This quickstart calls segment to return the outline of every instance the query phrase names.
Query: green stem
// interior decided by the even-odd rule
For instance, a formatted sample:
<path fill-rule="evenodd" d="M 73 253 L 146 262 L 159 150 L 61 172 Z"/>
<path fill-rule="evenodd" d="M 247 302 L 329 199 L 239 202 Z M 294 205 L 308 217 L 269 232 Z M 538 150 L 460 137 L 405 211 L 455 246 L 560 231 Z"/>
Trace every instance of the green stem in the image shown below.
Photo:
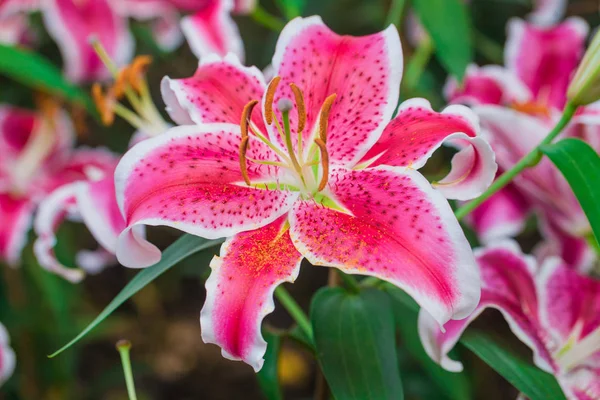
<path fill-rule="evenodd" d="M 385 23 L 385 27 L 394 24 L 399 27 L 401 21 L 402 15 L 406 0 L 391 0 L 391 4 Z"/>
<path fill-rule="evenodd" d="M 126 384 L 129 400 L 137 400 L 136 392 L 133 377 L 130 358 L 130 354 L 131 342 L 124 340 L 120 340 L 116 345 L 117 350 L 119 351 L 124 372 Z"/>
<path fill-rule="evenodd" d="M 311 323 L 305 313 L 285 288 L 281 285 L 275 289 L 275 296 L 278 300 L 288 312 L 298 325 L 311 340 L 313 336 Z"/>
<path fill-rule="evenodd" d="M 254 10 L 250 16 L 256 22 L 266 28 L 272 30 L 276 32 L 280 32 L 285 25 L 284 21 L 277 17 L 271 14 L 259 5 L 257 5 Z"/>
<path fill-rule="evenodd" d="M 577 107 L 568 102 L 559 121 L 547 136 L 531 151 L 526 155 L 509 170 L 503 173 L 482 195 L 459 208 L 455 211 L 455 215 L 458 220 L 462 219 L 494 194 L 511 182 L 514 178 L 524 170 L 537 164 L 541 158 L 542 154 L 540 148 L 545 145 L 550 144 L 561 132 L 570 121 L 577 110 Z"/>
<path fill-rule="evenodd" d="M 350 275 L 348 275 L 337 269 L 336 270 L 337 274 L 338 274 L 342 281 L 349 290 L 354 293 L 359 293 L 360 291 L 360 287 L 358 283 L 354 277 Z"/>
<path fill-rule="evenodd" d="M 406 72 L 404 76 L 404 84 L 407 89 L 414 89 L 417 85 L 423 72 L 425 69 L 433 53 L 434 49 L 433 43 L 430 37 L 426 37 L 415 51 L 406 67 Z"/>

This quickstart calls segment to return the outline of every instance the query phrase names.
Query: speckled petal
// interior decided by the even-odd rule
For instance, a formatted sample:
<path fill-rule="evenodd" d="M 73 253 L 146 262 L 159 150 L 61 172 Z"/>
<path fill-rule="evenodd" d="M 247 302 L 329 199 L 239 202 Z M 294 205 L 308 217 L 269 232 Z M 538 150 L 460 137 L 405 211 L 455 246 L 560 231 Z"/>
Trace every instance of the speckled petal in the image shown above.
<path fill-rule="evenodd" d="M 123 65 L 127 63 L 133 54 L 134 43 L 128 28 L 127 20 L 117 14 L 109 0 L 98 0 L 81 2 L 74 0 L 49 0 L 43 2 L 43 14 L 46 27 L 51 35 L 58 44 L 62 54 L 65 66 L 65 73 L 68 78 L 76 82 L 89 81 L 108 78 L 110 74 L 94 51 L 90 43 L 90 37 L 94 37 L 100 41 L 113 61 L 118 65 Z"/>
<path fill-rule="evenodd" d="M 224 357 L 235 360 L 242 360 L 258 371 L 262 368 L 263 360 L 267 345 L 261 334 L 261 323 L 264 317 L 274 310 L 273 293 L 276 287 L 284 282 L 294 282 L 299 272 L 302 257 L 291 242 L 285 216 L 257 230 L 241 233 L 227 240 L 223 245 L 219 256 L 214 258 L 210 264 L 212 272 L 206 283 L 207 297 L 200 318 L 203 340 L 207 343 L 213 343 L 221 346 Z"/>
<path fill-rule="evenodd" d="M 374 144 L 391 118 L 398 101 L 400 80 L 402 75 L 402 51 L 398 34 L 394 24 L 384 31 L 372 35 L 356 37 L 338 35 L 325 26 L 319 16 L 297 18 L 288 23 L 280 35 L 272 62 L 276 74 L 282 78 L 275 96 L 275 115 L 281 120 L 276 104 L 281 98 L 294 99 L 289 85 L 294 82 L 304 93 L 307 115 L 306 127 L 303 134 L 305 143 L 311 143 L 310 139 L 315 133 L 321 108 L 326 98 L 333 94 L 338 94 L 329 116 L 329 126 L 327 134 L 327 146 L 331 162 L 351 166 Z M 297 112 L 295 106 L 290 113 L 292 137 L 296 138 Z M 272 125 L 270 131 L 272 141 L 283 142 Z M 309 146 L 304 146 L 307 152 Z"/>
<path fill-rule="evenodd" d="M 159 250 L 130 230 L 137 225 L 159 225 L 170 226 L 186 232 L 211 239 L 235 235 L 239 232 L 258 228 L 272 222 L 288 211 L 299 194 L 281 190 L 268 190 L 246 186 L 240 170 L 239 151 L 241 140 L 240 127 L 232 124 L 205 124 L 198 126 L 185 126 L 173 128 L 163 135 L 140 142 L 124 155 L 115 172 L 116 191 L 118 204 L 126 220 L 127 228 L 121 235 L 117 249 L 117 256 L 122 264 L 131 267 L 145 267 L 160 260 Z M 253 183 L 277 181 L 279 174 L 278 167 L 257 164 L 249 160 L 278 160 L 274 152 L 263 143 L 251 136 L 247 153 L 248 176 Z"/>
<path fill-rule="evenodd" d="M 359 171 L 338 169 L 331 173 L 329 187 L 332 197 L 346 212 L 327 207 L 312 200 L 300 201 L 295 205 L 290 217 L 292 241 L 301 252 L 312 264 L 339 268 L 346 273 L 376 276 L 392 283 L 407 291 L 419 304 L 433 315 L 438 323 L 443 324 L 450 319 L 463 318 L 470 314 L 478 303 L 480 287 L 478 272 L 471 249 L 446 200 L 416 171 L 397 167 L 378 167 Z"/>
<path fill-rule="evenodd" d="M 480 195 L 493 181 L 497 168 L 494 154 L 486 140 L 479 135 L 479 124 L 477 116 L 469 109 L 461 105 L 450 106 L 440 113 L 433 111 L 428 101 L 424 99 L 415 98 L 402 103 L 394 120 L 387 126 L 379 140 L 363 158 L 361 162 L 373 166 L 382 165 L 403 166 L 418 169 L 424 165 L 435 150 L 445 143 L 453 145 L 461 149 L 453 158 L 451 171 L 446 177 L 434 185 L 448 198 L 466 200 Z"/>
<path fill-rule="evenodd" d="M 193 76 L 185 79 L 172 79 L 166 76 L 161 83 L 161 90 L 168 112 L 174 121 L 181 125 L 220 122 L 240 124 L 243 107 L 253 100 L 260 100 L 265 89 L 265 83 L 261 72 L 255 67 L 244 67 L 235 55 L 229 54 L 223 58 L 213 54 L 202 59 L 197 70 Z M 260 108 L 255 107 L 252 117 L 252 121 L 259 131 L 264 133 L 265 129 Z"/>

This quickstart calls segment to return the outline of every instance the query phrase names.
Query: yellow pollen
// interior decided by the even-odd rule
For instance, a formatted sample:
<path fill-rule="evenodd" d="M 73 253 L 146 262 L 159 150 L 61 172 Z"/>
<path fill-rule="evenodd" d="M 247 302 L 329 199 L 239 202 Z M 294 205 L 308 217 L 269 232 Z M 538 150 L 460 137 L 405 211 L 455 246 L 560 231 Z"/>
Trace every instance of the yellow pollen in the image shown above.
<path fill-rule="evenodd" d="M 246 105 L 243 110 L 240 125 L 242 138 L 247 137 L 248 135 L 249 125 L 252 112 L 254 108 L 257 104 L 259 100 L 253 100 L 246 104 Z"/>
<path fill-rule="evenodd" d="M 268 125 L 271 125 L 273 122 L 273 105 L 275 93 L 281 79 L 278 75 L 277 77 L 273 78 L 269 84 L 266 91 L 265 100 L 265 119 Z"/>
<path fill-rule="evenodd" d="M 292 91 L 294 95 L 297 108 L 298 116 L 298 125 L 297 129 L 298 133 L 302 132 L 305 127 L 307 115 L 306 114 L 306 109 L 302 92 L 298 86 L 291 82 L 290 86 Z"/>
<path fill-rule="evenodd" d="M 329 114 L 332 106 L 337 96 L 335 93 L 326 98 L 321 109 L 319 117 L 319 136 L 322 141 L 326 143 L 327 139 L 327 127 Z"/>
<path fill-rule="evenodd" d="M 240 148 L 239 157 L 241 173 L 244 180 L 247 185 L 250 186 L 251 184 L 248 174 L 246 160 L 246 153 L 248 148 L 249 138 L 248 136 L 244 136 L 240 144 Z"/>
<path fill-rule="evenodd" d="M 319 147 L 321 154 L 321 163 L 323 171 L 321 180 L 318 187 L 318 191 L 322 191 L 326 186 L 328 181 L 329 169 L 329 157 L 325 142 L 320 138 L 315 138 L 315 144 Z"/>
<path fill-rule="evenodd" d="M 102 122 L 105 126 L 110 126 L 114 121 L 114 113 L 113 104 L 114 100 L 112 99 L 113 95 L 110 88 L 107 95 L 104 94 L 101 85 L 98 83 L 94 83 L 92 87 L 92 96 L 96 106 L 100 114 Z"/>

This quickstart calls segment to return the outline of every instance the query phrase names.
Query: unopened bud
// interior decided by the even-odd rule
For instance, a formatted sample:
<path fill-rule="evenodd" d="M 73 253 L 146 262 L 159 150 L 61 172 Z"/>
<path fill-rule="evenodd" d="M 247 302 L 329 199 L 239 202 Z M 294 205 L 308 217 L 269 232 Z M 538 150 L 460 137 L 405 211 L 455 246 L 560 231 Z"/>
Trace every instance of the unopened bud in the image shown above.
<path fill-rule="evenodd" d="M 572 104 L 576 106 L 583 106 L 594 102 L 600 99 L 600 31 L 598 31 L 592 41 L 586 52 L 582 61 L 568 89 L 567 97 Z"/>
<path fill-rule="evenodd" d="M 290 99 L 286 98 L 283 98 L 279 100 L 277 104 L 277 107 L 280 112 L 289 112 L 293 107 L 293 103 Z"/>

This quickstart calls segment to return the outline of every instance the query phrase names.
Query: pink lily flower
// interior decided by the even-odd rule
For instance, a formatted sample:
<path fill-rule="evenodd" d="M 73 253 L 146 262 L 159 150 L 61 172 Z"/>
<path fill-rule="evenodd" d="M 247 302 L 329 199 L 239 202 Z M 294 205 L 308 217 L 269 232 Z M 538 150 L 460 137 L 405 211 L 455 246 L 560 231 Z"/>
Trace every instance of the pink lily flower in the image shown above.
<path fill-rule="evenodd" d="M 203 341 L 220 345 L 225 357 L 246 362 L 259 371 L 266 346 L 260 332 L 261 320 L 274 309 L 273 291 L 280 283 L 295 281 L 303 257 L 315 265 L 334 267 L 347 273 L 376 276 L 404 288 L 441 323 L 468 315 L 478 298 L 478 278 L 469 246 L 444 196 L 463 199 L 478 195 L 489 185 L 497 168 L 490 148 L 478 134 L 477 118 L 464 106 L 452 106 L 437 114 L 424 99 L 414 99 L 401 105 L 397 117 L 391 118 L 397 103 L 402 72 L 402 53 L 398 33 L 393 26 L 380 33 L 361 37 L 339 36 L 327 28 L 319 17 L 293 19 L 281 33 L 272 63 L 276 76 L 267 86 L 258 68 L 244 67 L 234 55 L 204 57 L 193 77 L 177 80 L 164 78 L 161 90 L 169 113 L 179 126 L 162 135 L 139 143 L 124 155 L 115 172 L 117 199 L 127 225 L 117 244 L 117 257 L 124 266 L 145 267 L 160 260 L 160 250 L 131 230 L 139 225 L 164 225 L 207 238 L 229 237 L 211 263 L 212 273 L 206 284 L 207 298 L 200 317 Z M 459 147 L 450 175 L 433 187 L 417 170 L 445 140 Z M 261 97 L 261 109 L 251 112 Z"/>
<path fill-rule="evenodd" d="M 8 333 L 4 325 L 0 323 L 0 386 L 11 376 L 14 371 L 16 360 L 15 354 L 10 346 Z"/>
<path fill-rule="evenodd" d="M 17 44 L 25 44 L 32 40 L 28 27 L 28 22 L 27 13 L 36 10 L 39 6 L 39 0 L 0 0 L 0 43 L 8 44 L 12 45 Z"/>
<path fill-rule="evenodd" d="M 108 216 L 103 214 L 104 210 L 98 204 L 104 200 L 105 187 L 112 183 L 112 174 L 118 159 L 113 155 L 102 149 L 84 149 L 72 150 L 73 140 L 73 131 L 70 120 L 65 114 L 56 110 L 49 110 L 40 114 L 3 105 L 0 109 L 0 151 L 3 156 L 0 162 L 0 216 L 3 224 L 0 230 L 0 260 L 5 261 L 11 265 L 17 265 L 29 231 L 36 208 L 42 201 L 42 208 L 36 218 L 36 226 L 45 226 L 49 228 L 37 229 L 40 236 L 35 249 L 42 267 L 59 274 L 72 281 L 81 279 L 82 271 L 64 268 L 55 261 L 51 252 L 54 238 L 52 231 L 64 212 L 71 211 L 67 203 L 56 204 L 56 194 L 52 194 L 48 201 L 62 207 L 49 213 L 45 198 L 57 188 L 70 187 L 85 201 L 93 212 L 81 213 L 83 220 L 90 218 L 97 222 L 98 231 L 94 233 L 101 244 L 104 234 L 102 227 L 110 221 L 109 217 L 120 217 L 117 207 L 113 207 L 114 213 Z M 48 254 L 40 253 L 40 242 L 48 244 Z M 84 253 L 83 260 L 89 263 L 94 260 L 89 253 Z M 80 188 L 86 179 L 96 182 L 84 188 Z M 106 179 L 100 180 L 101 173 L 110 172 Z"/>
<path fill-rule="evenodd" d="M 194 54 L 200 58 L 213 52 L 223 56 L 232 51 L 242 60 L 244 55 L 243 43 L 236 25 L 230 14 L 249 14 L 254 8 L 257 0 L 127 0 L 123 1 L 115 0 L 115 5 L 122 15 L 128 16 L 140 20 L 153 20 L 153 32 L 158 44 L 166 50 L 171 50 L 177 47 L 182 43 L 184 33 Z M 181 19 L 179 12 L 191 14 Z"/>
<path fill-rule="evenodd" d="M 588 25 L 579 18 L 570 18 L 561 24 L 543 28 L 518 20 L 512 20 L 508 27 L 509 33 L 506 48 L 506 68 L 495 66 L 469 66 L 464 83 L 460 86 L 451 78 L 445 88 L 446 97 L 452 102 L 470 104 L 480 118 L 488 139 L 496 154 L 497 161 L 501 169 L 509 169 L 544 138 L 557 121 L 564 106 L 567 86 L 583 54 Z M 500 237 L 513 236 L 520 232 L 530 211 L 536 211 L 542 219 L 542 231 L 548 242 L 540 253 L 558 255 L 575 267 L 584 270 L 589 268 L 595 258 L 585 239 L 590 232 L 589 224 L 574 195 L 560 172 L 545 158 L 540 164 L 517 177 L 511 186 L 494 196 L 472 214 L 469 219 L 484 242 L 490 242 Z M 598 133 L 599 116 L 598 105 L 591 105 L 580 111 L 562 136 L 583 139 L 599 150 Z M 493 211 L 503 210 L 510 218 Z"/>
<path fill-rule="evenodd" d="M 66 77 L 75 82 L 86 82 L 109 79 L 110 74 L 94 50 L 90 42 L 91 37 L 96 38 L 106 50 L 107 54 L 119 66 L 128 63 L 133 54 L 134 46 L 133 39 L 128 29 L 127 20 L 119 16 L 109 0 L 47 0 L 42 3 L 43 16 L 47 30 L 57 43 L 62 54 L 64 63 Z"/>
<path fill-rule="evenodd" d="M 426 352 L 445 369 L 452 371 L 463 370 L 460 362 L 450 359 L 447 355 L 468 325 L 487 308 L 495 308 L 501 312 L 515 335 L 533 350 L 535 364 L 542 369 L 555 375 L 568 399 L 581 400 L 596 399 L 600 397 L 600 299 L 600 282 L 578 274 L 557 258 L 549 258 L 539 268 L 535 258 L 523 254 L 515 242 L 507 241 L 476 251 L 476 259 L 480 269 L 483 282 L 480 304 L 468 318 L 458 321 L 450 321 L 444 326 L 445 332 L 441 331 L 435 321 L 425 310 L 421 310 L 419 317 L 419 333 Z"/>

